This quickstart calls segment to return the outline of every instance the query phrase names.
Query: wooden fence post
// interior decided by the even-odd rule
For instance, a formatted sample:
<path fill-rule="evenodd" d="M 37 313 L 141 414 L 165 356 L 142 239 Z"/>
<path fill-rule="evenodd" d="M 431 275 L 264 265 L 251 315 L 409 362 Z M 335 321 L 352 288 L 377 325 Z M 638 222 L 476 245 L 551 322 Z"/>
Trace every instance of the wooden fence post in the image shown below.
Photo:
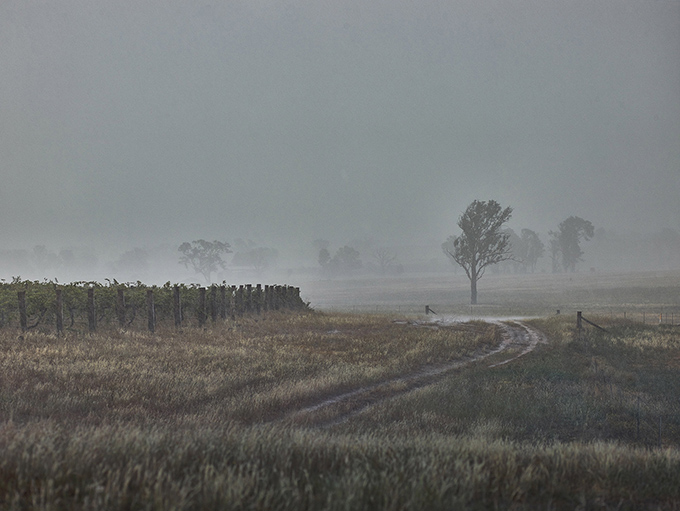
<path fill-rule="evenodd" d="M 199 290 L 198 318 L 199 327 L 203 327 L 205 323 L 206 317 L 206 288 L 202 287 Z"/>
<path fill-rule="evenodd" d="M 220 289 L 220 317 L 222 320 L 226 320 L 227 316 L 227 305 L 226 286 L 221 284 Z"/>
<path fill-rule="evenodd" d="M 256 286 L 255 295 L 255 309 L 257 314 L 259 315 L 261 314 L 262 300 L 262 288 L 261 284 L 257 284 Z"/>
<path fill-rule="evenodd" d="M 211 285 L 210 290 L 210 301 L 209 299 L 210 304 L 209 309 L 210 307 L 210 315 L 212 323 L 216 323 L 218 310 L 217 309 L 217 288 L 215 285 Z"/>
<path fill-rule="evenodd" d="M 245 287 L 245 296 L 244 300 L 245 304 L 245 311 L 248 313 L 252 312 L 253 304 L 252 285 L 248 283 Z"/>
<path fill-rule="evenodd" d="M 154 294 L 152 289 L 147 289 L 147 308 L 148 324 L 148 328 L 151 333 L 155 333 L 155 326 L 156 320 L 154 298 Z"/>
<path fill-rule="evenodd" d="M 233 322 L 236 318 L 235 299 L 236 286 L 227 286 L 227 302 L 228 314 Z"/>
<path fill-rule="evenodd" d="M 126 313 L 126 309 L 124 289 L 122 287 L 117 289 L 117 301 L 116 305 L 118 322 L 120 328 L 125 328 Z"/>
<path fill-rule="evenodd" d="M 176 328 L 181 328 L 182 319 L 181 308 L 180 293 L 179 286 L 175 285 L 173 288 L 173 306 L 174 324 Z"/>
<path fill-rule="evenodd" d="M 291 286 L 286 286 L 285 289 L 285 300 L 286 308 L 289 309 L 293 308 L 294 288 Z"/>
<path fill-rule="evenodd" d="M 577 328 L 579 331 L 580 332 L 582 328 L 582 311 L 577 311 Z"/>
<path fill-rule="evenodd" d="M 63 334 L 63 298 L 61 289 L 55 289 L 56 297 L 56 323 L 57 335 L 59 336 Z"/>
<path fill-rule="evenodd" d="M 243 314 L 244 310 L 243 309 L 243 307 L 244 285 L 239 285 L 238 289 L 236 291 L 235 301 L 236 305 L 236 311 L 239 317 L 244 315 Z"/>
<path fill-rule="evenodd" d="M 300 288 L 298 287 L 294 287 L 294 292 L 295 308 L 299 308 L 302 303 L 303 303 L 300 294 Z"/>
<path fill-rule="evenodd" d="M 87 291 L 88 300 L 87 298 L 88 327 L 90 332 L 96 331 L 96 315 L 95 304 L 94 287 L 90 287 Z"/>
<path fill-rule="evenodd" d="M 18 300 L 19 312 L 20 324 L 22 332 L 25 332 L 27 329 L 27 323 L 26 300 L 26 291 L 18 291 Z"/>

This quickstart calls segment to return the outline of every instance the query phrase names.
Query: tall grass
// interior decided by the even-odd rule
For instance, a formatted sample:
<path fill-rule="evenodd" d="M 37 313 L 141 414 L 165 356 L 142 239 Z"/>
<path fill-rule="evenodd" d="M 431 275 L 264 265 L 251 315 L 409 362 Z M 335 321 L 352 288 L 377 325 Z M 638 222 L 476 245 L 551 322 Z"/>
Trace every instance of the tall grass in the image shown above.
<path fill-rule="evenodd" d="M 609 332 L 589 331 L 580 337 L 567 318 L 556 317 L 531 322 L 548 335 L 549 343 L 529 355 L 493 369 L 481 364 L 470 366 L 438 383 L 379 406 L 344 427 L 345 432 L 363 431 L 367 428 L 387 427 L 408 434 L 425 430 L 454 435 L 483 435 L 489 438 L 542 443 L 607 441 L 639 447 L 680 446 L 680 379 L 678 375 L 680 356 L 680 328 L 665 325 L 654 327 L 620 322 L 608 325 Z M 606 324 L 606 318 L 601 318 L 599 323 Z"/>
<path fill-rule="evenodd" d="M 565 318 L 535 321 L 551 342 L 509 364 L 493 368 L 482 362 L 457 370 L 435 384 L 384 402 L 347 422 L 322 431 L 267 421 L 330 395 L 466 356 L 497 343 L 495 327 L 479 323 L 466 327 L 439 328 L 418 326 L 392 317 L 304 313 L 228 322 L 211 329 L 148 333 L 117 331 L 59 337 L 36 333 L 0 336 L 0 509 L 114 510 L 133 509 L 201 510 L 206 509 L 570 509 L 586 507 L 676 509 L 680 506 L 680 462 L 678 416 L 670 401 L 677 388 L 677 338 L 675 329 L 610 325 L 612 333 L 579 338 Z M 652 427 L 635 436 L 638 396 L 652 420 L 664 412 L 662 448 L 658 448 Z"/>
<path fill-rule="evenodd" d="M 0 492 L 2 509 L 300 509 L 359 509 L 473 509 L 554 507 L 567 509 L 594 503 L 599 507 L 673 506 L 680 498 L 680 454 L 670 449 L 652 451 L 602 443 L 587 444 L 525 445 L 485 438 L 422 434 L 408 438 L 374 434 L 341 435 L 267 427 L 164 425 L 142 427 L 122 424 L 68 428 L 45 420 L 22 428 L 6 424 L 0 432 Z"/>
<path fill-rule="evenodd" d="M 226 420 L 246 422 L 261 421 L 276 415 L 280 409 L 381 380 L 433 363 L 441 363 L 470 353 L 487 340 L 485 333 L 474 337 L 453 329 L 430 331 L 426 339 L 419 328 L 397 323 L 386 317 L 307 314 L 269 314 L 265 320 L 247 319 L 205 330 L 191 329 L 183 331 L 167 330 L 155 334 L 112 330 L 107 333 L 59 337 L 37 333 L 27 333 L 19 341 L 15 335 L 0 335 L 0 379 L 0 420 L 11 418 L 18 422 L 40 418 L 93 422 L 126 420 L 144 423 L 166 417 L 199 414 L 219 415 Z"/>

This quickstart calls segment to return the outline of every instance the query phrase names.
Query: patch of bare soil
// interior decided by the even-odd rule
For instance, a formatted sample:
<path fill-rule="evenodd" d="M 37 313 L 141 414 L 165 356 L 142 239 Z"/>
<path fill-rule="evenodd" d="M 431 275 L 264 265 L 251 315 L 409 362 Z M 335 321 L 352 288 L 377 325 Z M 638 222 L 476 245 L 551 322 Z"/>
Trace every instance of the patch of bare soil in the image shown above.
<path fill-rule="evenodd" d="M 501 343 L 492 349 L 479 352 L 443 365 L 432 365 L 424 366 L 420 370 L 329 397 L 325 397 L 315 404 L 298 409 L 286 410 L 276 421 L 312 427 L 327 427 L 347 421 L 370 407 L 387 400 L 437 382 L 448 373 L 474 363 L 490 358 L 494 361 L 487 367 L 494 368 L 507 364 L 531 352 L 541 343 L 547 342 L 544 334 L 519 321 L 506 322 L 500 321 L 493 321 L 501 330 Z M 426 328 L 436 327 L 435 323 L 413 323 Z"/>

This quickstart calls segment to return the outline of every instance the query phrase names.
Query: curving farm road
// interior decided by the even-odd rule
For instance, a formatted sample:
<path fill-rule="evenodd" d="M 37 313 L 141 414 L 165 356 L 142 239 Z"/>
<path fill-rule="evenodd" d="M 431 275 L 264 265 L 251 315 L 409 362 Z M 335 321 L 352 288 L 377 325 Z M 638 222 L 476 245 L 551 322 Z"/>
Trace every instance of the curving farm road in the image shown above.
<path fill-rule="evenodd" d="M 329 427 L 346 421 L 370 407 L 389 399 L 399 396 L 439 381 L 445 374 L 468 365 L 493 357 L 494 362 L 487 367 L 494 368 L 507 364 L 531 352 L 541 343 L 547 342 L 546 337 L 539 331 L 520 321 L 507 321 L 496 320 L 491 321 L 500 327 L 502 332 L 500 344 L 493 349 L 456 360 L 445 365 L 423 367 L 421 370 L 362 387 L 321 400 L 313 405 L 293 410 L 288 410 L 274 422 L 284 422 L 311 427 Z M 433 326 L 432 322 L 416 322 L 417 326 Z M 501 356 L 502 360 L 496 361 Z"/>

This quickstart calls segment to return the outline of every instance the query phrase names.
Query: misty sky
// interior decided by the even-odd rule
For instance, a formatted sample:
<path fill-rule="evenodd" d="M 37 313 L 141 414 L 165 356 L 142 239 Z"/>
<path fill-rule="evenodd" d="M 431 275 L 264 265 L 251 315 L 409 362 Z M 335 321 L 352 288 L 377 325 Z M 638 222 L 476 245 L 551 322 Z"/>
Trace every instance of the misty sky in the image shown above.
<path fill-rule="evenodd" d="M 1 0 L 0 17 L 0 249 L 46 245 L 90 244 L 123 248 L 161 242 L 248 237 L 262 244 L 294 243 L 309 246 L 314 238 L 330 239 L 337 245 L 367 235 L 383 243 L 430 239 L 443 241 L 458 230 L 455 221 L 472 199 L 493 199 L 516 210 L 510 226 L 546 232 L 571 214 L 584 217 L 600 228 L 645 230 L 680 229 L 680 2 L 676 0 L 473 1 L 403 0 L 234 0 L 195 2 L 167 0 Z"/>

